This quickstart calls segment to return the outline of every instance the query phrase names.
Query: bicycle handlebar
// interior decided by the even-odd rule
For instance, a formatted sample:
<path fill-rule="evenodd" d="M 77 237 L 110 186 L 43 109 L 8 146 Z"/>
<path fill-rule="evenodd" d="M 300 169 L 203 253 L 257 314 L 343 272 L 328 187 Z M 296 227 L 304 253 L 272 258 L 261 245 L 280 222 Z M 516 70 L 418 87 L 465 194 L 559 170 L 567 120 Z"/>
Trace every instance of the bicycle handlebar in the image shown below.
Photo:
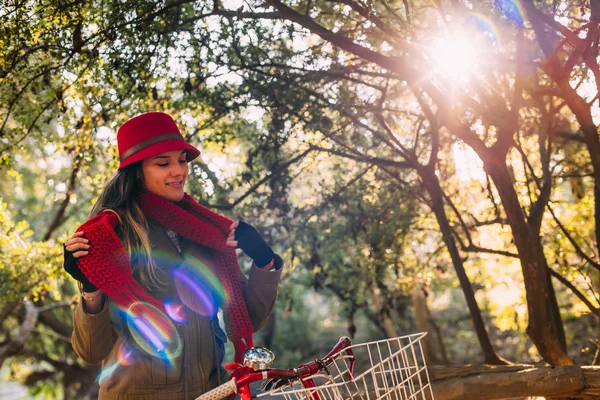
<path fill-rule="evenodd" d="M 293 369 L 271 369 L 263 371 L 252 372 L 238 379 L 233 378 L 227 382 L 196 398 L 195 400 L 219 400 L 232 394 L 237 392 L 237 388 L 244 386 L 257 381 L 271 378 L 276 379 L 303 379 L 313 375 L 333 362 L 337 354 L 346 349 L 350 356 L 354 358 L 352 350 L 347 348 L 351 345 L 351 339 L 348 337 L 342 337 L 329 353 L 324 357 L 299 366 Z M 352 368 L 354 360 L 351 361 L 350 373 L 352 374 Z"/>
<path fill-rule="evenodd" d="M 236 378 L 232 378 L 231 380 L 221 385 L 198 397 L 196 400 L 219 400 L 229 396 L 237 392 Z"/>

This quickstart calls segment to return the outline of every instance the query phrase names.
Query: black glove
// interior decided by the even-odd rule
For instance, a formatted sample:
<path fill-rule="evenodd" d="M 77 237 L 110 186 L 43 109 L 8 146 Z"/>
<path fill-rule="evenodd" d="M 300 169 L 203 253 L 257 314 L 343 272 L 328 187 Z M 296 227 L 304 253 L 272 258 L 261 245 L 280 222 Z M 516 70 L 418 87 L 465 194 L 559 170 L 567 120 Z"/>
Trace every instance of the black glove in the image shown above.
<path fill-rule="evenodd" d="M 84 292 L 94 292 L 99 289 L 91 283 L 85 276 L 78 266 L 77 263 L 77 258 L 73 256 L 73 253 L 68 251 L 63 244 L 64 254 L 64 268 L 66 272 L 70 274 L 73 278 L 82 283 L 82 288 Z"/>
<path fill-rule="evenodd" d="M 260 268 L 264 267 L 270 263 L 274 258 L 274 253 L 270 246 L 267 244 L 254 227 L 242 221 L 239 221 L 239 225 L 235 230 L 235 239 L 238 243 L 237 247 L 242 249 L 255 263 Z"/>

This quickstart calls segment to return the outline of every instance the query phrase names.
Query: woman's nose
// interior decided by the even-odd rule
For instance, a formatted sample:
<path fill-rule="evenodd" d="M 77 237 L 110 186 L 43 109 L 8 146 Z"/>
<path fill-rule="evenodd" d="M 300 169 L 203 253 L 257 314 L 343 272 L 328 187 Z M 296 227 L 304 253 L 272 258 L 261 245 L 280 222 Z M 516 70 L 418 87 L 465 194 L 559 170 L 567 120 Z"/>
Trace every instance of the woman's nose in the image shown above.
<path fill-rule="evenodd" d="M 172 168 L 171 168 L 170 172 L 172 176 L 181 176 L 185 174 L 185 165 L 178 163 Z"/>

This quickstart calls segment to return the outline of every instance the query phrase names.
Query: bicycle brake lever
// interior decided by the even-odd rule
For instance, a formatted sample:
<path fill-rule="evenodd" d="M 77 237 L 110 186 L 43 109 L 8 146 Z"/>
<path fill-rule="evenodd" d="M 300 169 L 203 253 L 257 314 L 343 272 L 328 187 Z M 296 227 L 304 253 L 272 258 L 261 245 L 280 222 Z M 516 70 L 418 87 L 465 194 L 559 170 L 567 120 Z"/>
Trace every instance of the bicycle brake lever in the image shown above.
<path fill-rule="evenodd" d="M 229 362 L 231 363 L 227 363 L 222 367 L 226 370 L 229 371 L 233 371 L 242 366 L 242 364 L 241 363 L 233 362 Z"/>
<path fill-rule="evenodd" d="M 288 379 L 279 379 L 271 378 L 266 380 L 265 380 L 261 386 L 260 390 L 263 391 L 270 391 L 276 389 L 277 389 L 286 385 L 290 383 Z"/>

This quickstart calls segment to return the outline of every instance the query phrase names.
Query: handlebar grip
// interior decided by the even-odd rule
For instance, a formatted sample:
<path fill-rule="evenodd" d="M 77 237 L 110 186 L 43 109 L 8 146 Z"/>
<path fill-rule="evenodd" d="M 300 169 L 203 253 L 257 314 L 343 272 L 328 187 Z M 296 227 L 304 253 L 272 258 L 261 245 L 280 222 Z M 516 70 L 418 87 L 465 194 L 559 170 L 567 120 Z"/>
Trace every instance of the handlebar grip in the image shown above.
<path fill-rule="evenodd" d="M 237 386 L 234 377 L 231 380 L 203 394 L 194 400 L 220 400 L 232 394 L 237 393 Z"/>

